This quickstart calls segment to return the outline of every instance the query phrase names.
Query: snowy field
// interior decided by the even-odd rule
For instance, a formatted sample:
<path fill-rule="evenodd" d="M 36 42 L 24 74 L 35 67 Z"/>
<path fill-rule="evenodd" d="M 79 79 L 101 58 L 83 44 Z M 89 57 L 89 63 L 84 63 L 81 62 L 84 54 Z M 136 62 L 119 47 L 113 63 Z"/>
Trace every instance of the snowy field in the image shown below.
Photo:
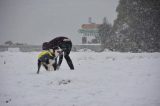
<path fill-rule="evenodd" d="M 40 52 L 25 52 L 25 53 L 17 51 L 13 52 L 0 52 L 0 106 L 160 106 L 160 53 L 126 53 L 104 52 L 99 53 L 87 51 L 88 52 L 71 52 L 70 55 L 73 61 L 76 70 L 70 70 L 65 60 L 63 62 L 59 71 L 46 71 L 42 67 L 40 71 L 40 75 L 36 74 L 37 68 L 37 56 Z"/>

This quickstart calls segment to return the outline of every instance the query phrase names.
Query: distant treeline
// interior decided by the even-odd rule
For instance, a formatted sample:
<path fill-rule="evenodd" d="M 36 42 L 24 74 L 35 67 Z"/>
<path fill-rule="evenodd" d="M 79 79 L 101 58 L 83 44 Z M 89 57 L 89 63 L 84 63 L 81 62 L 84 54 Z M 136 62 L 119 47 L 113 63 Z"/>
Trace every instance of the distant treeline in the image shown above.
<path fill-rule="evenodd" d="M 7 40 L 4 44 L 9 46 L 16 45 L 28 45 L 25 43 L 26 44 L 22 43 L 20 43 L 16 42 L 18 43 L 13 43 L 10 39 L 8 42 Z"/>

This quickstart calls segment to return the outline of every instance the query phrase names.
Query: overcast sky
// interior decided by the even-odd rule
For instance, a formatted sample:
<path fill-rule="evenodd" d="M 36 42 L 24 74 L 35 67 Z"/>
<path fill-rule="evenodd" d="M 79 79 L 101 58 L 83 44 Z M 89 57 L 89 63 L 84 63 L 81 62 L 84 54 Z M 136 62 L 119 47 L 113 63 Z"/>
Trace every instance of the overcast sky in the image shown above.
<path fill-rule="evenodd" d="M 11 40 L 15 43 L 18 42 L 20 43 L 35 44 L 39 45 L 43 42 L 48 41 L 52 39 L 57 36 L 66 36 L 72 39 L 73 43 L 77 44 L 81 42 L 80 35 L 77 31 L 81 26 L 81 24 L 88 23 L 88 18 L 92 16 L 92 21 L 96 23 L 102 23 L 103 18 L 105 17 L 107 18 L 109 23 L 113 24 L 113 22 L 116 18 L 117 16 L 116 9 L 119 0 L 0 0 L 0 44 L 2 44 L 6 41 Z"/>

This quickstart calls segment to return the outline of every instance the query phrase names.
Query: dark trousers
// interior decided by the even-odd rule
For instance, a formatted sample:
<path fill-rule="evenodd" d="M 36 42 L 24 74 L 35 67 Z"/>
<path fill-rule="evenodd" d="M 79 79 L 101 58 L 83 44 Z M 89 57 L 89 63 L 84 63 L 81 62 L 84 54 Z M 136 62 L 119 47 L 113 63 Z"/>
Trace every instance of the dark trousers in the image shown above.
<path fill-rule="evenodd" d="M 67 63 L 71 70 L 74 70 L 74 67 L 71 59 L 69 55 L 72 47 L 72 43 L 71 42 L 67 42 L 61 45 L 60 46 L 61 50 L 62 49 L 64 53 L 64 58 L 66 59 Z M 59 56 L 59 58 L 58 65 L 60 66 L 62 62 L 63 58 L 63 54 Z"/>

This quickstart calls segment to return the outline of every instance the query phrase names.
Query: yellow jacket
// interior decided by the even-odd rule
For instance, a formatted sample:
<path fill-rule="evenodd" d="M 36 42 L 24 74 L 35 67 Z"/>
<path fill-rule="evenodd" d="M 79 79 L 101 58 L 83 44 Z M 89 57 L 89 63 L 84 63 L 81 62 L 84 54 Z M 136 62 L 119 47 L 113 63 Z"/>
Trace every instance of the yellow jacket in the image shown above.
<path fill-rule="evenodd" d="M 54 54 L 47 50 L 43 50 L 38 56 L 38 59 L 44 56 L 45 55 L 49 55 L 50 57 L 54 57 Z"/>

